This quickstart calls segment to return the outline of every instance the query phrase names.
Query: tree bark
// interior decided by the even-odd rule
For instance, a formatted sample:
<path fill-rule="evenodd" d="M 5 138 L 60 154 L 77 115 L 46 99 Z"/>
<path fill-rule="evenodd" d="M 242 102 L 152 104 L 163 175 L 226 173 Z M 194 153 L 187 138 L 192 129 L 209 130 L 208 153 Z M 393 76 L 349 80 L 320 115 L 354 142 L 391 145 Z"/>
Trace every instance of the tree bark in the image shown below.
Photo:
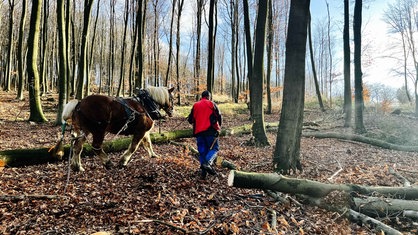
<path fill-rule="evenodd" d="M 250 87 L 250 94 L 258 94 L 251 97 L 251 103 L 256 104 L 252 106 L 252 114 L 253 124 L 252 129 L 255 142 L 257 146 L 267 146 L 270 144 L 267 137 L 264 125 L 263 90 L 264 86 L 264 53 L 265 45 L 266 23 L 268 11 L 268 1 L 260 1 L 259 4 L 257 20 L 254 58 L 253 69 L 253 73 L 250 79 L 252 80 L 252 84 Z"/>
<path fill-rule="evenodd" d="M 94 0 L 85 0 L 84 3 L 84 20 L 82 36 L 80 52 L 78 72 L 77 87 L 76 99 L 81 99 L 87 95 L 89 91 L 87 89 L 85 92 L 85 83 L 88 87 L 89 80 L 88 76 L 87 57 L 87 49 L 89 26 L 91 11 L 93 3 Z"/>
<path fill-rule="evenodd" d="M 59 67 L 59 92 L 56 121 L 54 122 L 58 125 L 62 125 L 62 114 L 64 106 L 67 100 L 67 78 L 68 80 L 67 73 L 68 65 L 67 61 L 66 38 L 65 33 L 66 31 L 64 13 L 64 0 L 57 0 L 57 13 L 58 35 L 58 39 L 59 43 L 58 47 Z"/>
<path fill-rule="evenodd" d="M 245 38 L 246 54 L 247 69 L 248 73 L 247 76 L 249 83 L 249 87 L 252 87 L 252 81 L 251 77 L 253 73 L 253 54 L 251 38 L 250 22 L 249 17 L 249 11 L 248 0 L 243 0 L 244 23 Z M 253 114 L 253 95 L 254 95 L 250 90 L 250 95 L 249 93 L 250 99 L 249 107 L 251 118 Z"/>
<path fill-rule="evenodd" d="M 23 42 L 25 26 L 26 22 L 27 0 L 23 0 L 22 3 L 22 13 L 19 26 L 18 46 L 17 50 L 18 64 L 18 88 L 17 99 L 22 100 L 24 99 L 23 95 L 25 79 L 24 60 L 24 49 Z"/>
<path fill-rule="evenodd" d="M 354 65 L 355 81 L 354 79 L 355 87 L 355 129 L 356 133 L 363 133 L 367 131 L 364 126 L 363 117 L 364 100 L 363 99 L 363 91 L 361 63 L 361 36 L 362 14 L 362 0 L 356 0 L 355 3 L 353 24 L 354 42 Z"/>
<path fill-rule="evenodd" d="M 350 60 L 350 39 L 349 34 L 350 36 L 349 27 L 349 0 L 344 0 L 344 23 L 343 36 L 344 68 L 344 113 L 345 117 L 344 122 L 344 127 L 351 127 L 352 103 L 351 88 L 350 65 L 351 61 Z"/>
<path fill-rule="evenodd" d="M 276 171 L 288 174 L 292 171 L 302 171 L 302 166 L 300 162 L 300 141 L 302 130 L 304 105 L 305 87 L 305 64 L 306 52 L 307 32 L 310 0 L 292 0 L 290 9 L 288 33 L 286 44 L 286 59 L 282 110 L 280 118 L 280 124 L 277 136 L 276 145 L 273 157 L 273 164 Z"/>
<path fill-rule="evenodd" d="M 29 96 L 30 114 L 29 121 L 42 122 L 46 122 L 47 120 L 44 115 L 41 104 L 40 97 L 40 78 L 37 64 L 39 39 L 40 31 L 40 16 L 41 12 L 42 0 L 34 0 L 32 3 L 32 8 L 30 20 L 30 26 L 28 40 L 28 45 L 31 45 L 28 50 L 27 59 L 27 68 L 29 88 Z"/>

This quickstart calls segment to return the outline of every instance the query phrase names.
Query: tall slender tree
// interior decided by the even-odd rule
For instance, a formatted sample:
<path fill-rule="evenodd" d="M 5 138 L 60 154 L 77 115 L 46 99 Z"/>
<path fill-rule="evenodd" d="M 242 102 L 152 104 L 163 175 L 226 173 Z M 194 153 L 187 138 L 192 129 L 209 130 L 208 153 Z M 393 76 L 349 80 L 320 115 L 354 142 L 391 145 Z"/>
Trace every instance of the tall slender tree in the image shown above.
<path fill-rule="evenodd" d="M 269 0 L 268 13 L 268 30 L 267 43 L 267 65 L 266 84 L 267 106 L 266 113 L 268 114 L 272 114 L 272 109 L 271 88 L 271 72 L 272 68 L 273 42 L 274 35 L 273 26 L 273 11 L 272 0 Z"/>
<path fill-rule="evenodd" d="M 33 0 L 30 21 L 30 26 L 28 38 L 28 44 L 33 46 L 28 48 L 27 63 L 28 80 L 29 88 L 29 98 L 30 112 L 29 121 L 40 122 L 46 122 L 47 120 L 44 115 L 41 104 L 40 95 L 40 78 L 37 63 L 39 47 L 39 43 L 41 12 L 42 0 Z"/>
<path fill-rule="evenodd" d="M 321 92 L 320 91 L 319 84 L 317 76 L 315 61 L 314 56 L 314 52 L 312 42 L 311 23 L 311 16 L 309 12 L 308 34 L 308 41 L 310 54 L 310 58 L 313 76 L 314 77 L 314 81 L 316 93 L 318 100 L 318 102 L 322 111 L 325 112 L 325 109 L 322 100 Z"/>
<path fill-rule="evenodd" d="M 201 35 L 202 21 L 202 17 L 204 5 L 204 0 L 197 0 L 197 6 L 196 19 L 197 17 L 196 26 L 196 40 L 195 61 L 194 73 L 195 93 L 195 99 L 198 100 L 199 98 L 199 92 L 201 67 L 200 62 L 201 64 Z"/>
<path fill-rule="evenodd" d="M 129 0 L 125 0 L 125 6 L 124 25 L 123 35 L 122 44 L 121 61 L 120 66 L 119 85 L 117 91 L 117 96 L 122 96 L 124 92 L 125 74 L 125 53 L 127 44 L 126 39 L 127 41 L 127 32 L 129 16 Z"/>
<path fill-rule="evenodd" d="M 59 73 L 58 82 L 59 86 L 58 109 L 55 124 L 59 125 L 62 124 L 62 118 L 61 118 L 63 110 L 64 105 L 67 100 L 67 85 L 66 87 L 67 81 L 67 64 L 66 38 L 65 31 L 66 33 L 65 25 L 66 27 L 65 20 L 65 12 L 64 8 L 65 4 L 64 0 L 57 0 L 57 14 L 58 36 L 58 55 L 59 65 L 58 70 L 59 68 L 58 75 Z"/>
<path fill-rule="evenodd" d="M 350 127 L 352 118 L 352 108 L 351 87 L 351 78 L 350 73 L 351 75 L 350 66 L 351 62 L 350 55 L 350 39 L 349 34 L 350 36 L 349 29 L 349 0 L 344 0 L 344 22 L 343 37 L 344 65 L 344 116 L 345 114 L 344 123 L 344 127 Z"/>
<path fill-rule="evenodd" d="M 216 0 L 210 0 L 209 3 L 209 19 L 208 40 L 208 56 L 207 77 L 207 89 L 208 91 L 213 92 L 214 80 L 214 68 L 215 52 L 216 44 L 215 46 L 216 32 L 216 27 L 215 23 L 216 15 Z"/>
<path fill-rule="evenodd" d="M 178 0 L 177 13 L 177 24 L 176 29 L 177 27 L 176 38 L 176 70 L 177 90 L 177 104 L 180 105 L 181 103 L 181 99 L 180 92 L 181 94 L 180 73 L 180 67 L 179 69 L 180 63 L 180 38 L 181 40 L 180 36 L 181 18 L 184 5 L 184 0 Z"/>
<path fill-rule="evenodd" d="M 26 25 L 27 0 L 22 0 L 22 10 L 20 22 L 19 26 L 18 45 L 17 51 L 18 69 L 18 86 L 17 99 L 19 100 L 23 100 L 24 96 L 23 95 L 25 79 L 24 60 L 25 56 L 24 49 L 24 45 L 23 41 L 24 37 L 25 23 Z"/>
<path fill-rule="evenodd" d="M 252 87 L 252 81 L 251 77 L 253 73 L 253 54 L 251 38 L 250 22 L 249 15 L 249 11 L 248 0 L 243 0 L 244 18 L 244 22 L 245 38 L 246 38 L 245 42 L 247 59 L 246 61 L 247 63 L 247 69 L 248 73 L 247 76 L 249 83 L 249 87 Z M 250 102 L 249 106 L 251 117 L 253 113 L 253 98 L 254 94 L 250 91 Z"/>
<path fill-rule="evenodd" d="M 9 17 L 9 25 L 8 38 L 7 53 L 6 64 L 5 85 L 4 90 L 6 91 L 10 91 L 11 89 L 11 80 L 12 75 L 11 74 L 13 61 L 12 59 L 14 44 L 15 44 L 14 39 L 14 16 L 15 4 L 15 0 L 9 0 L 9 6 L 10 10 Z"/>
<path fill-rule="evenodd" d="M 287 174 L 297 170 L 302 170 L 302 166 L 300 160 L 300 143 L 302 130 L 304 105 L 305 85 L 305 64 L 306 52 L 307 32 L 310 0 L 291 0 L 288 31 L 286 43 L 285 75 L 284 80 L 283 101 L 279 127 L 275 149 L 273 157 L 273 164 L 276 171 Z"/>
<path fill-rule="evenodd" d="M 177 0 L 172 0 L 172 4 L 171 19 L 170 24 L 169 43 L 169 47 L 168 58 L 166 74 L 165 79 L 165 83 L 163 84 L 169 84 L 169 80 L 171 76 L 170 77 L 171 72 L 171 68 L 173 53 L 173 34 L 175 18 L 175 11 L 177 4 Z"/>
<path fill-rule="evenodd" d="M 250 93 L 257 94 L 252 96 L 252 103 L 258 105 L 253 105 L 253 115 L 252 113 L 253 121 L 252 130 L 255 140 L 257 146 L 264 146 L 269 145 L 269 142 L 266 133 L 264 122 L 263 94 L 264 84 L 264 53 L 265 49 L 266 27 L 267 16 L 268 12 L 269 0 L 260 0 L 258 6 L 257 22 L 256 26 L 254 59 L 253 72 L 251 78 L 252 82 L 252 86 L 250 88 Z"/>
<path fill-rule="evenodd" d="M 364 106 L 363 93 L 363 88 L 361 64 L 361 37 L 362 15 L 362 0 L 356 0 L 354 10 L 353 30 L 354 38 L 354 72 L 355 78 L 354 82 L 355 88 L 355 133 L 362 133 L 366 132 L 366 130 L 363 121 L 363 110 Z"/>
<path fill-rule="evenodd" d="M 88 71 L 87 64 L 88 66 L 87 57 L 87 48 L 89 32 L 89 25 L 91 13 L 91 11 L 94 0 L 85 0 L 84 3 L 84 16 L 83 31 L 81 37 L 81 45 L 78 70 L 77 88 L 76 99 L 80 99 L 87 95 L 89 91 L 84 89 L 85 88 L 85 84 L 89 84 L 88 77 Z"/>

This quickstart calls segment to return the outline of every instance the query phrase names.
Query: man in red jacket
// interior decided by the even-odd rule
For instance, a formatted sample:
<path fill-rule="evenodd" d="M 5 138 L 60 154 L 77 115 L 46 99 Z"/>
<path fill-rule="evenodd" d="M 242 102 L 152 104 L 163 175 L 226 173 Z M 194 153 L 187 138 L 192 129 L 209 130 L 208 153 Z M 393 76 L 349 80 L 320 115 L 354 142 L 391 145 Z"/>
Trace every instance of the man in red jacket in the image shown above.
<path fill-rule="evenodd" d="M 202 179 L 205 179 L 207 174 L 216 175 L 216 171 L 214 170 L 212 165 L 216 158 L 216 155 L 219 149 L 219 145 L 218 138 L 220 130 L 222 123 L 222 118 L 221 113 L 219 109 L 215 103 L 211 99 L 211 95 L 209 91 L 204 91 L 200 100 L 193 105 L 191 112 L 188 117 L 188 122 L 193 125 L 193 134 L 196 138 L 199 155 L 199 159 L 201 166 L 202 174 L 201 172 Z"/>

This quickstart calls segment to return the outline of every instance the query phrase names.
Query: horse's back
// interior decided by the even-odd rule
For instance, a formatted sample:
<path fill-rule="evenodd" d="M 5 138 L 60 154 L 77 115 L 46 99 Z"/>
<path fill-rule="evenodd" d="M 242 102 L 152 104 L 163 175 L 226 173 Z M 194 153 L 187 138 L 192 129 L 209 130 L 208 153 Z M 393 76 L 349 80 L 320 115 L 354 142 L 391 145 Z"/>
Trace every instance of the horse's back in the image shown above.
<path fill-rule="evenodd" d="M 78 108 L 78 112 L 89 120 L 93 120 L 97 122 L 104 122 L 109 120 L 114 105 L 113 104 L 113 98 L 108 96 L 102 95 L 90 95 L 81 100 Z"/>

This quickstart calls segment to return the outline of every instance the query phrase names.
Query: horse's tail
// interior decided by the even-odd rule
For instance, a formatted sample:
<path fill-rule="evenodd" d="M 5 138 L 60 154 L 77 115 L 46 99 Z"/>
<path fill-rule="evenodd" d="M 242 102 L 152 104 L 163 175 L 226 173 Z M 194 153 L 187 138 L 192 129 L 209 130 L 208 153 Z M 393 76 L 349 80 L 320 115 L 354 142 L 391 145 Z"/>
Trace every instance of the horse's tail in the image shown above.
<path fill-rule="evenodd" d="M 75 99 L 70 101 L 64 106 L 64 108 L 62 114 L 62 121 L 65 122 L 70 119 L 71 119 L 72 114 L 75 108 L 79 102 L 79 101 Z"/>

